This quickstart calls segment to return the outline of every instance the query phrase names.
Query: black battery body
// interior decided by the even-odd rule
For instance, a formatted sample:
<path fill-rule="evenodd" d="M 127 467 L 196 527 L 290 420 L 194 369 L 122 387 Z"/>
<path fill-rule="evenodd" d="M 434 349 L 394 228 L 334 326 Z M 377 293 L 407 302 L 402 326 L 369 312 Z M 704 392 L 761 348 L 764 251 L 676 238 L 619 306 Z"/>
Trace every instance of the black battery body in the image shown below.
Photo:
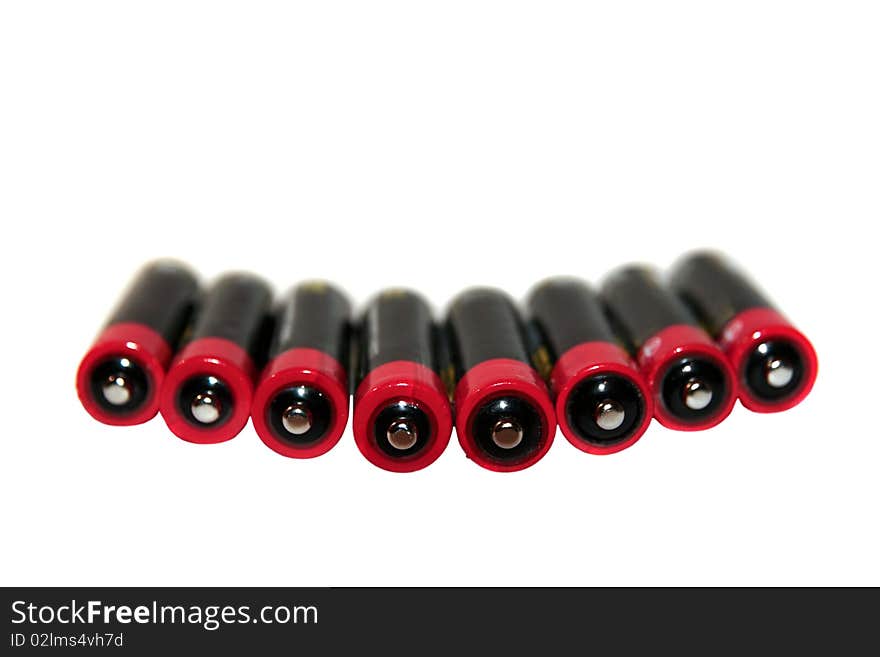
<path fill-rule="evenodd" d="M 396 361 L 414 362 L 436 371 L 435 353 L 436 329 L 431 308 L 423 297 L 411 291 L 394 289 L 378 295 L 365 308 L 361 324 L 363 348 L 361 352 L 362 364 L 360 370 L 360 380 L 369 372 L 385 364 Z"/>
<path fill-rule="evenodd" d="M 295 287 L 283 298 L 276 311 L 276 321 L 270 351 L 270 359 L 274 359 L 282 353 L 295 349 L 312 349 L 329 355 L 340 363 L 346 363 L 348 358 L 352 307 L 347 295 L 333 285 L 320 281 L 301 284 Z"/>
<path fill-rule="evenodd" d="M 242 273 L 226 274 L 216 281 L 205 297 L 203 305 L 196 319 L 190 339 L 190 344 L 205 338 L 223 339 L 236 345 L 250 355 L 255 364 L 259 363 L 261 347 L 265 342 L 268 310 L 272 299 L 272 289 L 261 279 L 253 275 Z"/>
<path fill-rule="evenodd" d="M 640 266 L 628 266 L 615 272 L 605 280 L 600 289 L 601 298 L 609 312 L 610 318 L 617 328 L 617 334 L 627 341 L 631 352 L 637 353 L 648 340 L 670 326 L 683 325 L 697 325 L 697 321 L 684 304 L 661 281 L 655 270 Z"/>
<path fill-rule="evenodd" d="M 166 343 L 173 348 L 177 346 L 178 342 L 190 320 L 195 306 L 198 290 L 198 280 L 189 268 L 181 264 L 168 261 L 159 261 L 146 266 L 139 274 L 108 320 L 107 326 L 125 323 L 134 323 L 147 326 L 163 338 Z"/>
<path fill-rule="evenodd" d="M 578 345 L 587 342 L 597 342 L 616 343 L 617 338 L 605 313 L 598 293 L 585 283 L 577 279 L 559 278 L 546 281 L 536 287 L 528 297 L 526 304 L 530 317 L 539 327 L 545 346 L 551 350 L 551 357 L 555 361 L 563 354 Z"/>

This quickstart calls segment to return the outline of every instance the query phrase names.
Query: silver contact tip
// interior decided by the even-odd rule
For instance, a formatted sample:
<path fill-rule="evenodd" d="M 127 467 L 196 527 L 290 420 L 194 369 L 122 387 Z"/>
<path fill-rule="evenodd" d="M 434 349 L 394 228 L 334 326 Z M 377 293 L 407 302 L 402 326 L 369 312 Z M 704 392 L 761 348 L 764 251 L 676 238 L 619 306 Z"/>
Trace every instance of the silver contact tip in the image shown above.
<path fill-rule="evenodd" d="M 102 388 L 102 394 L 106 401 L 115 406 L 122 406 L 129 402 L 132 396 L 132 390 L 130 385 L 124 376 L 118 374 L 109 376 Z"/>
<path fill-rule="evenodd" d="M 402 418 L 392 422 L 387 431 L 386 437 L 391 446 L 398 450 L 403 451 L 410 449 L 415 445 L 418 439 L 418 432 L 416 426 L 409 420 Z"/>
<path fill-rule="evenodd" d="M 699 411 L 705 409 L 712 401 L 713 397 L 713 393 L 710 387 L 700 379 L 696 378 L 692 378 L 684 385 L 684 403 L 690 410 Z"/>
<path fill-rule="evenodd" d="M 203 424 L 212 424 L 218 420 L 222 411 L 219 400 L 210 392 L 204 392 L 194 396 L 190 409 L 193 417 L 199 422 Z"/>
<path fill-rule="evenodd" d="M 307 433 L 312 427 L 312 418 L 310 413 L 307 408 L 300 404 L 295 404 L 288 407 L 284 412 L 282 416 L 282 423 L 286 431 L 294 435 L 300 436 Z"/>
<path fill-rule="evenodd" d="M 492 430 L 491 436 L 493 441 L 499 448 L 506 449 L 512 449 L 518 446 L 521 442 L 523 438 L 523 430 L 520 424 L 514 420 L 510 419 L 502 419 L 497 421 Z"/>
<path fill-rule="evenodd" d="M 792 380 L 794 376 L 794 368 L 787 362 L 777 358 L 773 358 L 768 360 L 765 366 L 765 377 L 767 384 L 774 388 L 781 389 L 788 385 Z"/>
<path fill-rule="evenodd" d="M 624 409 L 622 405 L 616 401 L 608 399 L 599 403 L 595 409 L 594 416 L 597 425 L 602 429 L 608 431 L 612 431 L 619 428 L 623 423 L 626 417 Z"/>

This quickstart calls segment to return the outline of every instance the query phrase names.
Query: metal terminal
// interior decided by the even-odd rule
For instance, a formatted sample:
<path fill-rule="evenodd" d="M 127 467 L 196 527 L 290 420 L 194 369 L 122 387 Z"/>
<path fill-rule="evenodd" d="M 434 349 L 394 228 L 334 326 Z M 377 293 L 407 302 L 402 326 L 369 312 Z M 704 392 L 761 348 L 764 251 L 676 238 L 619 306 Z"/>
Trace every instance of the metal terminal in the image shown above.
<path fill-rule="evenodd" d="M 598 404 L 594 412 L 594 419 L 597 425 L 602 429 L 608 431 L 612 431 L 617 429 L 624 423 L 626 416 L 623 406 L 618 402 L 610 399 L 606 399 Z"/>
<path fill-rule="evenodd" d="M 390 424 L 386 434 L 387 439 L 391 446 L 398 450 L 403 451 L 410 449 L 415 445 L 418 439 L 418 432 L 415 424 L 405 418 L 399 418 Z"/>
<path fill-rule="evenodd" d="M 109 375 L 102 388 L 102 393 L 105 400 L 109 403 L 116 406 L 121 406 L 127 404 L 132 398 L 132 390 L 131 386 L 125 377 L 121 374 Z"/>
<path fill-rule="evenodd" d="M 503 449 L 512 449 L 518 446 L 521 442 L 523 438 L 523 430 L 520 424 L 516 420 L 504 418 L 497 421 L 493 427 L 491 436 L 494 443 L 499 447 Z"/>
<path fill-rule="evenodd" d="M 765 364 L 765 381 L 772 387 L 778 389 L 786 387 L 792 380 L 794 376 L 794 368 L 787 362 L 778 358 L 770 358 Z"/>
<path fill-rule="evenodd" d="M 219 401 L 211 391 L 208 391 L 198 394 L 194 397 L 190 409 L 193 417 L 199 422 L 203 424 L 211 424 L 217 421 L 221 415 L 222 409 Z"/>
<path fill-rule="evenodd" d="M 282 423 L 286 431 L 294 435 L 300 436 L 307 433 L 312 427 L 312 416 L 308 409 L 302 404 L 294 404 L 285 409 L 282 415 Z"/>
<path fill-rule="evenodd" d="M 705 382 L 698 378 L 692 378 L 687 381 L 684 387 L 683 393 L 685 405 L 690 409 L 696 411 L 702 410 L 709 406 L 713 397 L 713 393 L 711 389 Z"/>

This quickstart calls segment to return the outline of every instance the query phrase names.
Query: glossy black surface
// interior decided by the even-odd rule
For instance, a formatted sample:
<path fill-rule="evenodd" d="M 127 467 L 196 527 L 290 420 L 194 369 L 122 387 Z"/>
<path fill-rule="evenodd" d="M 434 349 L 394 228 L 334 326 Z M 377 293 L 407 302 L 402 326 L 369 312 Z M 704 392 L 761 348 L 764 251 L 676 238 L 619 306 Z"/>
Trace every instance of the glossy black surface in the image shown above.
<path fill-rule="evenodd" d="M 745 366 L 745 378 L 751 394 L 760 399 L 770 402 L 783 400 L 796 392 L 799 388 L 803 378 L 804 366 L 804 360 L 799 350 L 792 344 L 785 340 L 768 340 L 759 344 L 746 361 Z M 792 379 L 785 386 L 777 388 L 770 385 L 767 380 L 767 364 L 774 359 L 780 359 L 793 369 Z"/>
<path fill-rule="evenodd" d="M 108 413 L 121 416 L 128 415 L 141 406 L 148 397 L 150 389 L 150 381 L 144 370 L 134 359 L 127 357 L 111 357 L 97 364 L 91 372 L 90 381 L 91 396 L 100 407 Z M 127 383 L 130 396 L 129 400 L 124 404 L 116 405 L 109 402 L 103 394 L 103 386 L 111 379 L 119 376 L 123 377 Z"/>
<path fill-rule="evenodd" d="M 741 312 L 752 308 L 773 307 L 770 302 L 757 287 L 740 272 L 720 256 L 712 253 L 699 252 L 689 255 L 678 263 L 672 270 L 670 276 L 670 283 L 675 292 L 681 297 L 712 335 L 718 337 L 728 321 Z"/>
<path fill-rule="evenodd" d="M 381 450 L 389 456 L 400 458 L 411 456 L 421 451 L 431 438 L 432 432 L 430 422 L 425 412 L 416 406 L 402 402 L 390 405 L 382 410 L 377 416 L 374 425 L 374 437 Z M 417 435 L 416 441 L 410 448 L 403 450 L 398 449 L 391 445 L 387 436 L 389 427 L 397 420 L 408 420 L 416 427 Z"/>
<path fill-rule="evenodd" d="M 579 437 L 587 442 L 604 446 L 611 446 L 629 438 L 633 430 L 639 426 L 644 418 L 645 401 L 638 387 L 625 377 L 612 374 L 604 374 L 586 378 L 577 384 L 570 393 L 565 408 L 566 418 L 571 429 L 577 433 Z M 597 407 L 608 399 L 620 404 L 624 412 L 624 420 L 620 427 L 610 430 L 604 429 L 597 424 L 595 417 Z"/>
<path fill-rule="evenodd" d="M 617 271 L 607 278 L 601 288 L 601 297 L 608 311 L 616 332 L 629 343 L 630 348 L 634 353 L 651 337 L 669 326 L 686 324 L 697 325 L 696 319 L 681 300 L 666 286 L 662 284 L 654 270 L 643 266 L 630 266 Z"/>
<path fill-rule="evenodd" d="M 324 437 L 334 419 L 332 406 L 326 396 L 314 388 L 307 386 L 292 386 L 281 391 L 274 397 L 266 410 L 266 419 L 274 434 L 282 440 L 294 446 L 307 446 Z M 307 432 L 298 435 L 290 432 L 285 428 L 283 421 L 285 411 L 292 406 L 300 406 L 310 414 L 311 427 Z"/>
<path fill-rule="evenodd" d="M 489 400 L 474 413 L 472 423 L 472 436 L 481 450 L 493 458 L 501 462 L 515 463 L 525 460 L 538 450 L 543 436 L 543 429 L 540 416 L 532 404 L 517 396 L 510 395 Z M 503 420 L 513 420 L 522 428 L 523 434 L 521 442 L 515 448 L 507 449 L 498 446 L 492 438 L 493 430 L 497 423 Z"/>
<path fill-rule="evenodd" d="M 197 316 L 191 337 L 192 341 L 204 337 L 222 338 L 231 341 L 244 349 L 254 358 L 263 352 L 266 344 L 269 323 L 268 319 L 272 295 L 270 287 L 262 280 L 252 275 L 235 273 L 226 275 L 217 280 L 207 293 L 200 311 Z"/>
<path fill-rule="evenodd" d="M 311 282 L 298 285 L 287 293 L 277 308 L 270 357 L 295 348 L 305 348 L 319 350 L 331 356 L 344 367 L 347 367 L 350 327 L 351 305 L 346 296 L 338 289 L 326 283 L 320 282 Z"/>
<path fill-rule="evenodd" d="M 726 379 L 722 370 L 713 362 L 700 358 L 682 358 L 672 363 L 661 375 L 661 397 L 668 411 L 680 421 L 699 423 L 714 415 L 723 404 L 728 394 Z M 691 409 L 686 405 L 684 395 L 686 386 L 690 379 L 697 379 L 706 384 L 712 392 L 712 399 L 705 408 L 697 410 Z"/>
<path fill-rule="evenodd" d="M 382 292 L 369 303 L 365 310 L 360 328 L 361 376 L 380 366 L 395 361 L 409 361 L 418 363 L 436 371 L 436 329 L 430 306 L 421 296 L 406 290 L 393 289 Z"/>
<path fill-rule="evenodd" d="M 167 261 L 162 261 L 148 264 L 136 276 L 108 320 L 107 325 L 130 322 L 146 325 L 161 335 L 173 350 L 192 317 L 198 294 L 198 281 L 194 274 L 187 268 L 182 265 Z"/>
<path fill-rule="evenodd" d="M 538 329 L 544 345 L 553 361 L 573 347 L 586 342 L 617 342 L 614 332 L 605 314 L 598 294 L 584 282 L 573 279 L 552 279 L 543 283 L 533 290 L 526 302 L 528 314 Z"/>
<path fill-rule="evenodd" d="M 230 389 L 224 381 L 213 376 L 205 375 L 188 378 L 180 387 L 177 396 L 177 403 L 180 414 L 191 424 L 198 427 L 218 427 L 227 421 L 232 414 L 235 401 Z M 202 423 L 193 416 L 191 407 L 194 399 L 199 395 L 204 393 L 210 393 L 212 397 L 216 399 L 220 412 L 218 419 L 210 424 Z"/>
<path fill-rule="evenodd" d="M 522 320 L 511 299 L 505 293 L 493 289 L 479 288 L 464 292 L 454 299 L 449 308 L 446 322 L 452 355 L 459 378 L 474 366 L 487 360 L 503 358 L 517 360 L 532 366 Z"/>

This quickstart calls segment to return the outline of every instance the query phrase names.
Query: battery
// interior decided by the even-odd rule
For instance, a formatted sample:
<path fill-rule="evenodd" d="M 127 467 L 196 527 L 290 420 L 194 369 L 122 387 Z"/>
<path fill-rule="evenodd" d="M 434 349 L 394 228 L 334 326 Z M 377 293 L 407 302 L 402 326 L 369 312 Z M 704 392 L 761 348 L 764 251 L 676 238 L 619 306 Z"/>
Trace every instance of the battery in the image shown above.
<path fill-rule="evenodd" d="M 654 397 L 655 418 L 666 427 L 683 431 L 707 429 L 721 422 L 731 411 L 736 399 L 736 386 L 732 370 L 724 354 L 679 298 L 661 282 L 653 268 L 632 265 L 621 269 L 609 276 L 601 288 L 601 295 L 617 332 L 626 340 Z"/>
<path fill-rule="evenodd" d="M 155 416 L 159 407 L 159 392 L 171 357 L 191 318 L 198 293 L 198 279 L 187 267 L 172 261 L 158 261 L 147 265 L 139 271 L 80 364 L 76 379 L 78 395 L 84 407 L 95 419 L 110 425 L 130 425 L 142 423 Z"/>
<path fill-rule="evenodd" d="M 551 446 L 556 426 L 553 407 L 545 382 L 531 364 L 523 320 L 511 299 L 503 292 L 487 288 L 474 288 L 459 295 L 450 303 L 446 323 L 452 356 L 458 380 L 455 390 L 456 428 L 459 440 L 466 455 L 482 467 L 499 472 L 522 470 L 534 464 L 544 456 Z"/>
<path fill-rule="evenodd" d="M 631 446 L 643 435 L 653 416 L 652 396 L 638 368 L 629 354 L 616 338 L 597 293 L 581 280 L 569 278 L 554 278 L 539 284 L 530 294 L 526 303 L 530 322 L 540 337 L 540 346 L 533 359 L 549 380 L 559 426 L 564 436 L 577 448 L 592 454 L 612 454 Z"/>
<path fill-rule="evenodd" d="M 429 305 L 422 297 L 411 291 L 400 289 L 390 289 L 380 293 L 365 308 L 359 330 L 360 380 L 354 398 L 353 431 L 356 443 L 365 458 L 378 467 L 395 472 L 409 472 L 425 468 L 436 460 L 447 447 L 452 429 L 452 417 L 448 394 L 438 373 L 440 365 L 440 336 Z"/>
<path fill-rule="evenodd" d="M 251 410 L 254 381 L 261 352 L 267 340 L 272 289 L 258 277 L 242 273 L 229 273 L 218 279 L 205 296 L 203 304 L 197 315 L 190 340 L 174 358 L 165 378 L 160 397 L 160 411 L 172 433 L 187 441 L 197 443 L 219 443 L 235 437 L 246 424 Z"/>
<path fill-rule="evenodd" d="M 816 352 L 808 339 L 779 312 L 756 286 L 722 256 L 707 252 L 697 252 L 684 257 L 674 268 L 670 276 L 672 286 L 721 346 L 736 373 L 739 385 L 739 398 L 745 407 L 758 412 L 777 412 L 793 407 L 806 397 L 814 384 L 818 368 Z"/>
<path fill-rule="evenodd" d="M 282 455 L 295 458 L 311 458 L 326 453 L 339 441 L 348 420 L 349 401 L 347 368 L 349 353 L 351 304 L 340 290 L 325 282 L 308 282 L 296 286 L 283 298 L 276 312 L 269 361 L 262 373 L 254 394 L 252 420 L 257 433 L 266 445 Z"/>

